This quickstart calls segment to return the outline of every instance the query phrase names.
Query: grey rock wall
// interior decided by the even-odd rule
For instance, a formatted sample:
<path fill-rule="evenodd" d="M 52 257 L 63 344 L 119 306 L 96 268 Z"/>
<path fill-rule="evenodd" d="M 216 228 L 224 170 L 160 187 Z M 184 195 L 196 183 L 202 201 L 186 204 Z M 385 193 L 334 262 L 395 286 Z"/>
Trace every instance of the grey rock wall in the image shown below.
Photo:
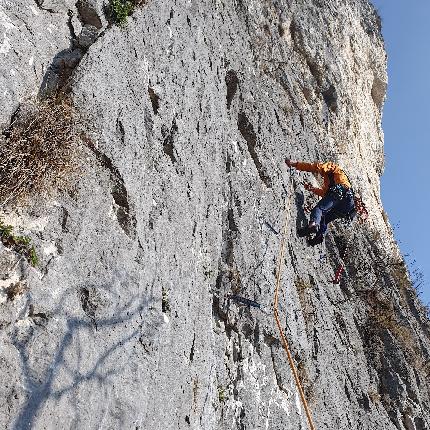
<path fill-rule="evenodd" d="M 83 152 L 83 172 L 73 188 L 46 201 L 37 197 L 27 208 L 4 208 L 3 218 L 34 239 L 41 262 L 34 269 L 7 248 L 0 249 L 3 297 L 0 305 L 2 378 L 0 416 L 1 428 L 224 429 L 307 429 L 304 412 L 272 317 L 275 270 L 285 213 L 288 225 L 287 250 L 283 265 L 280 311 L 317 429 L 428 429 L 430 421 L 429 376 L 429 324 L 423 308 L 412 289 L 380 200 L 379 179 L 384 166 L 381 112 L 386 90 L 386 57 L 380 31 L 380 20 L 371 5 L 365 0 L 235 1 L 178 1 L 149 2 L 136 10 L 124 29 L 108 24 L 100 2 L 1 3 L 2 61 L 2 122 L 7 125 L 15 109 L 31 94 L 48 94 L 63 85 L 70 89 L 85 133 L 93 143 Z M 343 166 L 367 203 L 371 216 L 365 224 L 335 225 L 322 248 L 309 248 L 294 232 L 307 216 L 302 207 L 312 202 L 302 184 L 313 177 L 286 169 L 284 156 L 311 161 L 332 159 Z M 350 248 L 344 259 L 346 271 L 339 286 L 332 281 L 346 243 Z M 10 300 L 5 292 L 14 281 L 25 286 L 24 293 Z M 238 295 L 259 302 L 261 309 L 242 305 L 228 297 Z M 55 60 L 59 56 L 68 69 L 65 78 Z"/>

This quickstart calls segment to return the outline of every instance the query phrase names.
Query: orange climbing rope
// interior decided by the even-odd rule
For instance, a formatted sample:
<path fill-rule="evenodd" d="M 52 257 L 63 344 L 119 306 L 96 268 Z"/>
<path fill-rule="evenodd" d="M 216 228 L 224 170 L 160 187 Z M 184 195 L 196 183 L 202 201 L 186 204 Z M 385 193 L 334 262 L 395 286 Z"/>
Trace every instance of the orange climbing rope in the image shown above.
<path fill-rule="evenodd" d="M 284 257 L 287 228 L 287 207 L 285 204 L 285 222 L 283 230 L 278 260 L 276 276 L 276 285 L 274 299 L 274 317 L 276 321 L 282 342 L 284 348 L 287 354 L 290 367 L 292 371 L 306 414 L 310 430 L 315 430 L 310 410 L 307 403 L 304 393 L 289 347 L 289 345 L 283 331 L 278 314 L 278 298 L 281 279 L 281 270 Z"/>

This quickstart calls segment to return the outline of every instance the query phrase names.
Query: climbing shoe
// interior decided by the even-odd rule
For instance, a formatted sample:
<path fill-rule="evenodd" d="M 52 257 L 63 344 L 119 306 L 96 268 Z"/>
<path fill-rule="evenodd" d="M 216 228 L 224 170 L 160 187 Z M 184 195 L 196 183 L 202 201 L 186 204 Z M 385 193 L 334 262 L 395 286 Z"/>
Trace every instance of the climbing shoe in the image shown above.
<path fill-rule="evenodd" d="M 314 233 L 317 233 L 318 229 L 318 226 L 314 224 L 309 224 L 308 226 L 298 229 L 297 233 L 299 237 L 303 237 L 308 236 Z"/>
<path fill-rule="evenodd" d="M 321 244 L 323 241 L 323 235 L 316 235 L 316 236 L 312 238 L 308 238 L 307 242 L 309 246 L 315 246 Z"/>

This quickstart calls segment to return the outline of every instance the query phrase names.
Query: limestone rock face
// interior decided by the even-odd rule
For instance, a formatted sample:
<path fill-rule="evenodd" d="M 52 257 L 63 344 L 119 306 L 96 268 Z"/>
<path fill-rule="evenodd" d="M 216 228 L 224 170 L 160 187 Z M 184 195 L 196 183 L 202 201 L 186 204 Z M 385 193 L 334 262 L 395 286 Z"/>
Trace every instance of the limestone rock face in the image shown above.
<path fill-rule="evenodd" d="M 67 58 L 67 84 L 81 118 L 80 126 L 91 143 L 84 154 L 82 174 L 71 189 L 44 200 L 37 197 L 25 208 L 4 208 L 2 219 L 33 239 L 40 261 L 35 269 L 7 247 L 0 249 L 1 388 L 0 427 L 16 429 L 95 428 L 128 429 L 307 429 L 306 417 L 272 316 L 275 270 L 285 221 L 287 228 L 279 310 L 317 429 L 420 430 L 430 429 L 430 325 L 408 277 L 380 199 L 380 178 L 384 164 L 381 112 L 386 91 L 386 56 L 380 30 L 380 20 L 368 0 L 323 0 L 163 1 L 149 1 L 135 10 L 124 29 L 108 23 L 101 2 L 0 2 L 0 52 L 2 123 L 7 125 L 17 107 L 30 95 L 51 93 L 66 84 L 56 58 Z M 366 223 L 334 224 L 323 246 L 310 249 L 295 231 L 306 219 L 305 208 L 317 201 L 303 189 L 303 180 L 316 181 L 311 175 L 288 170 L 283 161 L 285 156 L 304 161 L 333 160 L 343 167 L 371 213 Z M 346 266 L 339 285 L 332 282 L 339 264 Z M 248 306 L 231 296 L 254 300 L 261 308 Z M 22 282 L 20 291 L 9 287 Z"/>

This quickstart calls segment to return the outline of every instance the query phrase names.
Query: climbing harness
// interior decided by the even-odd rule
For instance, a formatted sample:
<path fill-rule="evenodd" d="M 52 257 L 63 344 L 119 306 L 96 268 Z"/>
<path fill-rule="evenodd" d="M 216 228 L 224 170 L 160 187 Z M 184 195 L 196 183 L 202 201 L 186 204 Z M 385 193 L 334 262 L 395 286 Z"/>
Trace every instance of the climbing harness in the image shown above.
<path fill-rule="evenodd" d="M 337 199 L 342 200 L 347 194 L 349 192 L 351 193 L 350 189 L 348 189 L 342 185 L 341 184 L 337 184 L 335 185 L 330 187 L 328 191 L 328 193 L 330 193 L 334 195 Z"/>
<path fill-rule="evenodd" d="M 278 299 L 281 280 L 281 275 L 282 263 L 284 259 L 287 229 L 288 227 L 287 206 L 285 201 L 285 221 L 283 229 L 282 237 L 278 259 L 276 275 L 276 283 L 273 306 L 274 310 L 274 316 L 280 335 L 282 343 L 287 355 L 290 367 L 294 377 L 296 385 L 300 395 L 302 403 L 304 407 L 310 430 L 315 430 L 310 410 L 308 406 L 300 380 L 289 347 L 289 345 L 283 331 L 278 314 Z"/>

